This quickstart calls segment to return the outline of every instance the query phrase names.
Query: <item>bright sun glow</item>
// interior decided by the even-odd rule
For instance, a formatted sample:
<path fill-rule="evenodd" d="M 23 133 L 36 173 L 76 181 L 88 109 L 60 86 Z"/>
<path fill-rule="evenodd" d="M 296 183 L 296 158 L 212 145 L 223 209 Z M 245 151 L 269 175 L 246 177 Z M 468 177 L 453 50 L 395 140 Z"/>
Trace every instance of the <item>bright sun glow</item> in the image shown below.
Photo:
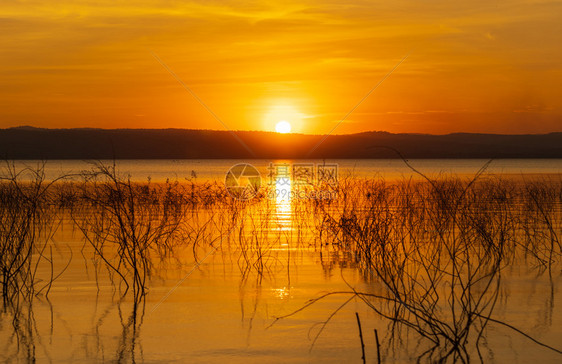
<path fill-rule="evenodd" d="M 291 130 L 291 126 L 289 122 L 283 120 L 283 121 L 278 122 L 276 125 L 276 132 L 281 133 L 289 133 Z"/>

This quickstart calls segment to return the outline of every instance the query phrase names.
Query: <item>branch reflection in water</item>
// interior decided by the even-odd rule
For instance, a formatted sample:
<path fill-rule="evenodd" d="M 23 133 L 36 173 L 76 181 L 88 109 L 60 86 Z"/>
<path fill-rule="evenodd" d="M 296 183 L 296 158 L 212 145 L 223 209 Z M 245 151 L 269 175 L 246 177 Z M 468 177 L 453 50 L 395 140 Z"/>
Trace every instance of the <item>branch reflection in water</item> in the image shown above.
<path fill-rule="evenodd" d="M 229 295 L 220 282 L 235 282 L 246 347 L 263 344 L 264 337 L 292 339 L 303 334 L 276 328 L 288 321 L 297 328 L 314 328 L 312 337 L 326 351 L 356 331 L 355 316 L 346 317 L 349 303 L 362 308 L 361 318 L 365 334 L 370 324 L 381 332 L 383 360 L 467 361 L 471 358 L 498 359 L 502 340 L 487 333 L 504 329 L 509 340 L 526 343 L 525 350 L 546 357 L 557 350 L 551 336 L 537 337 L 534 326 L 524 326 L 511 312 L 512 308 L 532 309 L 545 333 L 556 329 L 555 300 L 560 283 L 562 182 L 558 179 L 506 179 L 484 174 L 472 179 L 450 176 L 430 180 L 416 179 L 393 180 L 348 178 L 339 181 L 334 199 L 302 198 L 294 181 L 275 180 L 275 199 L 264 190 L 252 201 L 237 201 L 229 197 L 221 185 L 206 181 L 139 182 L 128 178 L 109 166 L 97 165 L 80 179 L 60 180 L 53 184 L 21 182 L 19 170 L 5 170 L 0 192 L 3 304 L 0 331 L 3 344 L 2 361 L 34 361 L 40 358 L 83 358 L 86 352 L 89 357 L 120 362 L 152 360 L 155 354 L 145 348 L 156 334 L 145 329 L 148 317 L 153 331 L 155 323 L 175 307 L 184 335 L 189 335 L 190 326 L 204 311 L 214 323 L 228 322 L 229 316 L 218 309 L 209 312 L 199 301 L 228 305 Z M 146 303 L 159 300 L 177 281 L 196 266 L 195 273 L 151 316 L 145 312 Z M 541 305 L 521 302 L 527 291 L 515 290 L 523 273 Z M 72 310 L 95 305 L 89 324 Z M 265 360 L 281 353 L 281 346 L 269 345 Z M 344 345 L 346 356 L 360 350 L 355 341 Z M 65 340 L 72 349 L 54 351 L 57 340 Z M 263 330 L 273 317 L 285 317 L 268 330 Z M 82 339 L 78 349 L 70 338 L 78 336 Z M 215 248 L 216 252 L 202 263 L 200 259 Z M 35 177 L 43 175 L 40 169 L 29 169 Z M 343 325 L 331 333 L 329 324 Z M 366 339 L 366 354 L 369 360 L 370 341 Z M 325 344 L 317 340 L 319 334 L 326 335 Z M 301 355 L 324 355 L 320 350 Z M 77 327 L 90 327 L 76 335 Z M 232 324 L 229 333 L 241 330 Z"/>

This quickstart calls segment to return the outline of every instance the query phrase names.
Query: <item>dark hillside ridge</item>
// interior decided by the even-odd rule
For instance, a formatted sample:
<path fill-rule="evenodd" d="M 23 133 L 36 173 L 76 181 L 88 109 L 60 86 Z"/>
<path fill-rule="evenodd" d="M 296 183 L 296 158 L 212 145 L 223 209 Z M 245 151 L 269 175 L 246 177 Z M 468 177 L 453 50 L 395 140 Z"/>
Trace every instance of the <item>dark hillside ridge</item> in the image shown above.
<path fill-rule="evenodd" d="M 265 159 L 332 158 L 354 159 L 371 158 L 399 158 L 397 154 L 386 147 L 398 150 L 406 158 L 562 158 L 562 132 L 536 135 L 511 135 L 459 133 L 444 135 L 414 134 L 395 134 L 384 132 L 367 132 L 355 134 L 329 136 L 314 151 L 310 152 L 324 136 L 296 134 L 283 135 L 275 133 L 252 131 L 240 131 L 235 133 L 254 153 L 248 151 L 230 131 L 175 129 L 46 129 L 27 127 L 0 129 L 0 158 L 8 159 L 198 159 L 261 158 Z"/>

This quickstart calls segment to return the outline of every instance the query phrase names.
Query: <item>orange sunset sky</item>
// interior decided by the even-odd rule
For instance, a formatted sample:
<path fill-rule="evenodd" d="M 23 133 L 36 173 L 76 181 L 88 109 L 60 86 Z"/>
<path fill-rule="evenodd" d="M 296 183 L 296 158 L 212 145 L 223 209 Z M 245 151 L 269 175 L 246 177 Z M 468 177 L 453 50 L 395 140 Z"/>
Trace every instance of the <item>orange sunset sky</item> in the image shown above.
<path fill-rule="evenodd" d="M 0 128 L 24 125 L 54 128 L 83 127 L 120 128 L 184 128 L 225 129 L 157 60 L 155 54 L 220 117 L 229 128 L 239 130 L 273 130 L 280 120 L 290 121 L 293 132 L 326 134 L 407 54 L 407 59 L 340 125 L 335 133 L 349 133 L 373 130 L 442 134 L 452 132 L 535 133 L 562 131 L 562 2 L 558 1 L 350 1 L 108 1 L 27 1 L 1 0 L 0 5 Z"/>

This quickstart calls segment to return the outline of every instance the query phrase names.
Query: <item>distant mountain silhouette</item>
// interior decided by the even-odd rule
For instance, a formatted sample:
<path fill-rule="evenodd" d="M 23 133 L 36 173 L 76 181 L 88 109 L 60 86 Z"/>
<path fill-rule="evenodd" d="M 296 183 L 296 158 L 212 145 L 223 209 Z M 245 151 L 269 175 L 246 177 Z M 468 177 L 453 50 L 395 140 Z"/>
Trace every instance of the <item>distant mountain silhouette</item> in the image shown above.
<path fill-rule="evenodd" d="M 7 159 L 182 159 L 207 158 L 212 159 L 243 158 L 286 159 L 309 158 L 398 158 L 397 150 L 406 158 L 562 158 L 562 133 L 555 133 L 536 135 L 509 135 L 458 133 L 443 135 L 415 134 L 394 134 L 386 132 L 368 132 L 345 135 L 331 135 L 310 152 L 325 136 L 320 135 L 284 134 L 254 131 L 239 131 L 235 133 L 223 131 L 176 129 L 43 129 L 25 126 L 0 130 L 0 158 Z M 248 151 L 244 144 L 253 152 Z"/>

